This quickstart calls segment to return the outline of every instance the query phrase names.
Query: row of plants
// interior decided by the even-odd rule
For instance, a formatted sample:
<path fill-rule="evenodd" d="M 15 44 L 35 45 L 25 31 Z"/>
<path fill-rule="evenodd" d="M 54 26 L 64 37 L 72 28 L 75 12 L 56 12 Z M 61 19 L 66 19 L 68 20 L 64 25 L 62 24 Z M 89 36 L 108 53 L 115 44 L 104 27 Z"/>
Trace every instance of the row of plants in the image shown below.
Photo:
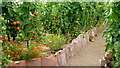
<path fill-rule="evenodd" d="M 109 27 L 108 28 L 104 33 L 105 37 L 106 35 L 106 40 L 107 44 L 104 46 L 106 46 L 106 50 L 104 51 L 112 53 L 112 57 L 111 61 L 113 61 L 113 64 L 112 62 L 110 66 L 112 66 L 114 68 L 120 67 L 120 18 L 119 20 L 120 16 L 120 12 L 119 14 L 120 10 L 120 2 L 115 2 L 113 3 L 109 3 L 108 8 L 109 6 L 109 12 L 108 10 L 109 14 L 108 13 L 107 18 L 109 22 L 108 21 Z"/>
<path fill-rule="evenodd" d="M 94 2 L 65 2 L 67 3 L 61 2 L 45 2 L 47 3 L 39 2 L 3 2 L 2 5 L 2 13 L 0 16 L 0 21 L 3 23 L 0 23 L 1 28 L 0 37 L 0 49 L 2 54 L 0 55 L 2 60 L 2 61 L 1 65 L 4 66 L 8 65 L 9 63 L 13 61 L 26 60 L 32 59 L 33 58 L 50 56 L 48 54 L 48 51 L 52 52 L 50 54 L 57 51 L 61 49 L 63 45 L 68 43 L 73 39 L 79 35 L 80 33 L 84 33 L 89 30 L 96 26 L 99 26 L 105 20 L 104 13 L 106 9 L 102 7 L 106 6 L 105 5 L 104 3 Z"/>

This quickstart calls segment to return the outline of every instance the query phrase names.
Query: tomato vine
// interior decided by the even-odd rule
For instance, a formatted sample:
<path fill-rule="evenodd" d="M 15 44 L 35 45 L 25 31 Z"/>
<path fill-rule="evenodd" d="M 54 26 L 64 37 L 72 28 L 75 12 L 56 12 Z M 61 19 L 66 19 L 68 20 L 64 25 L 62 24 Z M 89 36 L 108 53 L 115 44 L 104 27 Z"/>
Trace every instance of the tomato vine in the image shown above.
<path fill-rule="evenodd" d="M 119 14 L 120 10 L 120 2 L 116 2 L 111 4 L 111 6 L 110 10 L 111 8 L 110 13 L 112 9 L 112 12 L 109 17 L 107 15 L 107 17 L 109 21 L 108 25 L 109 23 L 109 26 L 108 28 L 104 33 L 106 37 L 106 43 L 107 41 L 106 48 L 106 52 L 111 52 L 112 54 L 112 58 L 114 62 L 113 67 L 120 67 L 120 22 L 119 17 L 120 19 L 120 12 Z"/>

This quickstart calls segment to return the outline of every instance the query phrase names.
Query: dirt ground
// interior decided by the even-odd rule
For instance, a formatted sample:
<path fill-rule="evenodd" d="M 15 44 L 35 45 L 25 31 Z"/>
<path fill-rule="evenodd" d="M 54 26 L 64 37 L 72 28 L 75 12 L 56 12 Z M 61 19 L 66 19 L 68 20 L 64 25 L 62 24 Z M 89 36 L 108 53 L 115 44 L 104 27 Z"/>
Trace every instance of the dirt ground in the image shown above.
<path fill-rule="evenodd" d="M 96 38 L 95 42 L 89 42 L 84 49 L 83 49 L 75 56 L 71 58 L 70 59 L 64 66 L 100 66 L 100 60 L 103 56 L 105 52 L 104 49 L 105 51 L 105 45 L 104 47 L 105 43 L 105 39 L 106 38 L 102 37 L 102 33 L 104 29 L 105 31 L 105 27 L 103 30 L 99 31 L 98 36 Z"/>

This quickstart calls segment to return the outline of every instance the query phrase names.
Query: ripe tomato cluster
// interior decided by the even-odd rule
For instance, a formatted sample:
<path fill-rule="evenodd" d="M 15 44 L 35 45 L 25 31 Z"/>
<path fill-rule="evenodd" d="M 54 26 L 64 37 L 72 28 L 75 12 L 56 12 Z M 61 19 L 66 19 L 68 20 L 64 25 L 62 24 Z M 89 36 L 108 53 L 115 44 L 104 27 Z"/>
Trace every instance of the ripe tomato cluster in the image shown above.
<path fill-rule="evenodd" d="M 8 41 L 8 38 L 6 37 L 0 36 L 0 39 L 4 39 L 6 41 Z M 1 45 L 3 42 L 3 41 L 4 40 L 0 40 Z"/>
<path fill-rule="evenodd" d="M 8 41 L 8 38 L 6 37 L 4 37 L 4 40 Z"/>
<path fill-rule="evenodd" d="M 14 26 L 19 25 L 21 24 L 19 23 L 21 22 L 17 21 L 12 23 Z M 20 28 L 18 27 L 16 27 L 16 30 L 20 30 Z"/>
<path fill-rule="evenodd" d="M 57 24 L 56 21 L 57 23 L 56 19 L 58 19 L 56 17 L 58 16 L 54 16 L 54 23 L 52 24 Z"/>
<path fill-rule="evenodd" d="M 20 25 L 20 22 L 18 21 L 11 23 L 14 25 Z"/>
<path fill-rule="evenodd" d="M 90 36 L 89 39 L 89 41 L 92 41 L 95 37 L 94 36 Z"/>
<path fill-rule="evenodd" d="M 35 38 L 36 36 L 35 35 L 37 34 L 33 33 L 32 32 L 33 36 L 30 38 Z"/>

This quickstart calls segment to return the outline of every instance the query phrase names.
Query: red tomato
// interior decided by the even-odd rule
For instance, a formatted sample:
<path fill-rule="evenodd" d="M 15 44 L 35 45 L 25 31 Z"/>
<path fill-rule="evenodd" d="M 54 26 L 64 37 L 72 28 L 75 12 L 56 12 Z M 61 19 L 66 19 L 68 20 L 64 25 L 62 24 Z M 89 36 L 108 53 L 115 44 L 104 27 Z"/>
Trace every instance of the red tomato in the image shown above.
<path fill-rule="evenodd" d="M 18 27 L 15 29 L 20 30 L 20 28 Z"/>
<path fill-rule="evenodd" d="M 32 36 L 32 38 L 35 38 L 35 36 Z"/>
<path fill-rule="evenodd" d="M 56 22 L 56 20 L 53 21 Z"/>
<path fill-rule="evenodd" d="M 37 20 L 40 21 L 40 19 Z"/>
<path fill-rule="evenodd" d="M 3 42 L 1 39 L 0 41 L 1 45 Z"/>
<path fill-rule="evenodd" d="M 90 39 L 88 40 L 93 41 L 91 40 L 95 37 L 92 36 L 88 38 Z"/>
<path fill-rule="evenodd" d="M 0 39 L 4 37 L 0 36 Z"/>
<path fill-rule="evenodd" d="M 18 21 L 15 23 L 18 25 L 21 23 Z"/>
<path fill-rule="evenodd" d="M 17 25 L 17 23 L 15 22 L 11 23 L 14 25 Z"/>
<path fill-rule="evenodd" d="M 37 13 L 33 13 L 34 16 L 38 16 L 38 14 Z"/>
<path fill-rule="evenodd" d="M 4 37 L 4 40 L 8 41 L 8 38 L 6 37 Z"/>

